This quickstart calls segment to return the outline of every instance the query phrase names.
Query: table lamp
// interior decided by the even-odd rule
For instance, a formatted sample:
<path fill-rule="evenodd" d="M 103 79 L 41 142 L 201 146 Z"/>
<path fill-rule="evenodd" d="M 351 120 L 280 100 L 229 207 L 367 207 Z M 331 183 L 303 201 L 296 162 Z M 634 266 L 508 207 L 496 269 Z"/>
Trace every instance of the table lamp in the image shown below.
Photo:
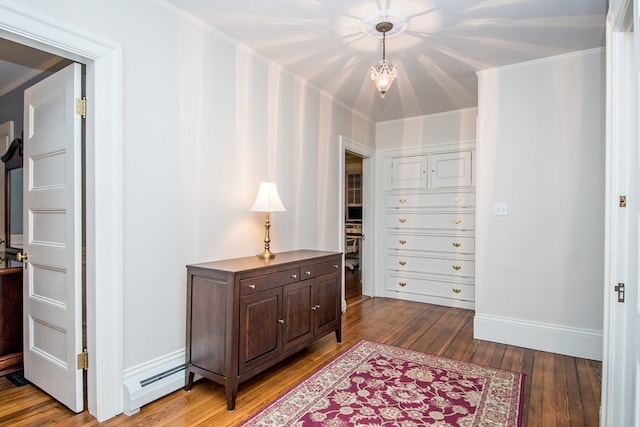
<path fill-rule="evenodd" d="M 264 251 L 256 255 L 262 259 L 270 259 L 275 257 L 275 254 L 270 251 L 270 239 L 269 235 L 270 221 L 270 212 L 282 212 L 286 211 L 280 199 L 276 184 L 273 182 L 260 182 L 259 189 L 254 203 L 250 209 L 250 211 L 261 212 L 265 212 L 265 226 Z"/>

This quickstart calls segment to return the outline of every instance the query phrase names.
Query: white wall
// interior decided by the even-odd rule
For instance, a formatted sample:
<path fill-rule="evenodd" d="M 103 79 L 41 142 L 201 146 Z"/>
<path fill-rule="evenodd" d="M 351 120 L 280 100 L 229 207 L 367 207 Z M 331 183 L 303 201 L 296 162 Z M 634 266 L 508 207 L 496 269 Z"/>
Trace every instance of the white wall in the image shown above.
<path fill-rule="evenodd" d="M 603 301 L 604 141 L 604 52 L 599 49 L 479 72 L 479 123 L 477 147 L 476 266 L 476 304 L 475 337 L 521 346 L 594 359 L 601 359 Z M 509 216 L 493 216 L 493 203 L 508 203 Z"/>
<path fill-rule="evenodd" d="M 435 144 L 475 141 L 476 135 L 476 125 L 477 107 L 466 109 L 410 118 L 377 123 L 376 127 L 375 144 L 377 150 L 410 148 Z"/>
<path fill-rule="evenodd" d="M 248 212 L 261 180 L 275 180 L 287 212 L 272 214 L 271 249 L 276 252 L 303 248 L 335 250 L 339 247 L 337 226 L 339 134 L 373 147 L 374 126 L 370 121 L 340 106 L 315 89 L 246 48 L 159 0 L 71 1 L 24 0 L 20 5 L 59 23 L 65 28 L 122 46 L 123 57 L 124 203 L 124 364 L 125 370 L 185 348 L 185 285 L 187 264 L 240 256 L 252 256 L 263 249 L 264 214 Z"/>

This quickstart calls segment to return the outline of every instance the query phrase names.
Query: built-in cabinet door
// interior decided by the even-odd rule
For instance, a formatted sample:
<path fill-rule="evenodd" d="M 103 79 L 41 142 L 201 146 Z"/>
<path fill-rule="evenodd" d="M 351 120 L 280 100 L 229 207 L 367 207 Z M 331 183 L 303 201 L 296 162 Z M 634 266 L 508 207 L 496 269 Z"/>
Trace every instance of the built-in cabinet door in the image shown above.
<path fill-rule="evenodd" d="M 427 171 L 428 163 L 427 156 L 409 156 L 405 157 L 392 158 L 390 166 L 389 183 L 390 188 L 426 188 L 428 176 Z"/>
<path fill-rule="evenodd" d="M 340 287 L 338 281 L 338 275 L 335 273 L 329 273 L 315 278 L 314 295 L 314 304 L 313 308 L 314 316 L 314 335 L 316 336 L 325 334 L 335 330 L 340 314 L 339 306 L 342 306 L 338 303 L 340 296 Z"/>
<path fill-rule="evenodd" d="M 312 337 L 313 331 L 312 322 L 313 318 L 312 314 L 313 310 L 313 290 L 314 280 L 306 280 L 300 282 L 284 286 L 283 289 L 283 350 L 285 351 L 294 346 L 307 343 Z"/>
<path fill-rule="evenodd" d="M 472 185 L 472 151 L 461 151 L 450 153 L 438 153 L 429 155 L 429 169 L 430 173 L 429 184 L 429 189 L 436 189 L 454 187 L 467 187 Z"/>
<path fill-rule="evenodd" d="M 240 315 L 239 330 L 239 374 L 245 372 L 269 359 L 278 356 L 281 350 L 279 333 L 282 309 L 282 288 L 275 288 L 240 298 L 239 317 Z"/>

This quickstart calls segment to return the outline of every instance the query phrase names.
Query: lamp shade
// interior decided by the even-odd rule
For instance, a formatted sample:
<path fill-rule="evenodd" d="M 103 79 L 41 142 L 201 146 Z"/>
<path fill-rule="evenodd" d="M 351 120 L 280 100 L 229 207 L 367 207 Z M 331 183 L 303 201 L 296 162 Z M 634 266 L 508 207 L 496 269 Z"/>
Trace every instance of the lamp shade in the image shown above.
<path fill-rule="evenodd" d="M 280 199 L 276 184 L 273 182 L 261 182 L 259 186 L 259 190 L 253 205 L 250 209 L 250 211 L 263 212 L 281 212 L 286 211 Z"/>

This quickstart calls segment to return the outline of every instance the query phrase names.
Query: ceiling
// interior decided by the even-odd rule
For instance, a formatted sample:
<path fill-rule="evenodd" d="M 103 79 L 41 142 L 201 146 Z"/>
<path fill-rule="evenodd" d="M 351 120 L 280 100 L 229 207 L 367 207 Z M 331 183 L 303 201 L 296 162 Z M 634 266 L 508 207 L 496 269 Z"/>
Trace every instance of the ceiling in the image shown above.
<path fill-rule="evenodd" d="M 340 101 L 376 121 L 404 118 L 477 106 L 477 82 L 476 71 L 576 51 L 604 46 L 607 0 L 269 0 L 167 0 L 172 4 L 247 45 L 332 95 Z M 384 10 L 397 11 L 407 16 L 407 30 L 397 35 L 388 34 L 386 41 L 386 59 L 398 67 L 398 77 L 383 100 L 377 92 L 369 76 L 370 67 L 382 58 L 381 40 L 363 33 L 363 19 L 368 23 Z"/>
<path fill-rule="evenodd" d="M 166 0 L 174 5 L 285 67 L 347 106 L 378 122 L 477 106 L 477 71 L 561 54 L 604 46 L 607 0 L 269 0 Z M 16 49 L 13 43 L 0 39 L 0 96 L 61 59 L 30 48 Z M 398 67 L 398 76 L 385 97 L 381 98 L 369 76 L 371 66 L 377 64 L 382 56 L 381 36 L 374 28 L 376 23 L 389 20 L 396 25 L 386 36 L 386 59 Z"/>

